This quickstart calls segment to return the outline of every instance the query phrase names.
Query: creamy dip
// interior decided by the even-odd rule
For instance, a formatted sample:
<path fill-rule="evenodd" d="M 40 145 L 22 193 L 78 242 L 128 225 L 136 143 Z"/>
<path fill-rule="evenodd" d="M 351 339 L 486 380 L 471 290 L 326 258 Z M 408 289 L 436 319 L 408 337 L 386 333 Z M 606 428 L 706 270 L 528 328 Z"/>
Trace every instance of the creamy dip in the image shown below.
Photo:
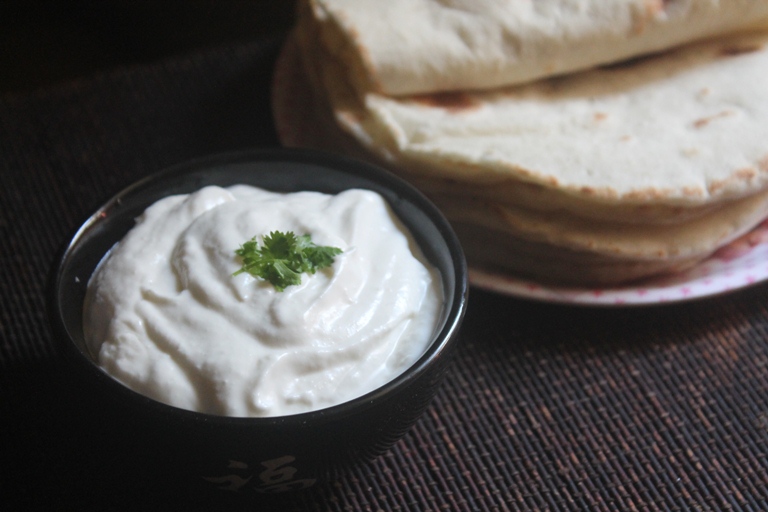
<path fill-rule="evenodd" d="M 89 350 L 100 366 L 127 386 L 158 401 L 191 410 L 226 416 L 277 416 L 316 410 L 347 401 L 391 381 L 421 356 L 434 333 L 444 298 L 437 270 L 427 263 L 416 243 L 379 194 L 365 190 L 349 190 L 336 195 L 307 192 L 281 194 L 239 184 L 230 188 L 207 187 L 189 195 L 168 196 L 149 207 L 137 220 L 135 227 L 105 256 L 89 282 L 84 308 L 84 331 Z M 233 275 L 243 264 L 234 251 L 255 235 L 259 239 L 272 231 L 292 231 L 297 235 L 309 234 L 314 244 L 342 248 L 333 265 L 311 275 L 303 274 L 301 283 L 278 292 L 270 283 L 246 273 Z"/>

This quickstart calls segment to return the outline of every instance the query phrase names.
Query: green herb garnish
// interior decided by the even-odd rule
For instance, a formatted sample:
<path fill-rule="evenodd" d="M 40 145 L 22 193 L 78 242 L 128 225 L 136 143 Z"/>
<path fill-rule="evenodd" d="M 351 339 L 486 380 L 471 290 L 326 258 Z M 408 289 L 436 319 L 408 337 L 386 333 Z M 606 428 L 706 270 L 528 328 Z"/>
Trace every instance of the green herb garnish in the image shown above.
<path fill-rule="evenodd" d="M 263 237 L 263 246 L 260 248 L 256 236 L 246 242 L 234 252 L 243 259 L 243 267 L 232 275 L 237 275 L 245 272 L 268 281 L 279 291 L 283 291 L 287 286 L 301 284 L 301 273 L 313 274 L 318 270 L 329 266 L 333 264 L 335 256 L 344 252 L 339 248 L 327 246 L 318 246 L 311 242 L 310 235 L 297 236 L 292 232 L 283 233 L 279 231 L 274 231 Z"/>

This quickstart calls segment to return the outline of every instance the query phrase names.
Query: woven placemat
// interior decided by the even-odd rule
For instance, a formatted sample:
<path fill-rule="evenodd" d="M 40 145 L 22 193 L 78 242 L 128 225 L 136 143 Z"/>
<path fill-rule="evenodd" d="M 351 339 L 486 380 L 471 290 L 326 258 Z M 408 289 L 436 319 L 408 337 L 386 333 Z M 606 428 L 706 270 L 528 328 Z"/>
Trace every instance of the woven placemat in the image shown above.
<path fill-rule="evenodd" d="M 56 509 L 145 510 L 149 509 L 356 510 L 768 510 L 768 287 L 762 284 L 727 295 L 694 302 L 629 309 L 572 307 L 527 301 L 473 290 L 462 336 L 462 346 L 435 401 L 414 428 L 385 455 L 332 482 L 292 496 L 246 498 L 253 501 L 190 502 L 188 497 L 138 488 L 130 481 L 134 469 L 126 459 L 104 460 L 93 453 L 100 442 L 122 443 L 83 418 L 84 407 L 67 387 L 56 344 L 47 329 L 44 297 L 47 270 L 60 246 L 84 218 L 110 195 L 137 179 L 175 163 L 214 152 L 278 144 L 269 106 L 270 79 L 280 40 L 228 46 L 137 67 L 124 68 L 35 92 L 0 98 L 0 256 L 2 297 L 0 304 L 0 436 L 3 444 L 0 502 L 13 505 L 5 510 Z M 123 468 L 125 479 L 105 479 L 105 466 Z"/>

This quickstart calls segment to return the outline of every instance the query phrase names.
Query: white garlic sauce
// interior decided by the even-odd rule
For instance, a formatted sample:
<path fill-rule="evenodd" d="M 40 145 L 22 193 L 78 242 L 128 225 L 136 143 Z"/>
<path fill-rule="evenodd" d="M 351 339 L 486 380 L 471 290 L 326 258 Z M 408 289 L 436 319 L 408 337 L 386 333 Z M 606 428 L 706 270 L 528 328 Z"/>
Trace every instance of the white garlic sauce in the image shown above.
<path fill-rule="evenodd" d="M 279 416 L 319 409 L 345 402 L 382 386 L 413 364 L 424 352 L 434 334 L 444 302 L 439 272 L 427 262 L 414 240 L 378 193 L 356 189 L 329 196 L 318 192 L 276 193 L 243 184 L 225 188 L 210 186 L 188 195 L 169 196 L 155 203 L 138 218 L 135 227 L 105 256 L 90 280 L 84 306 L 84 330 L 88 348 L 100 366 L 128 387 L 153 399 L 185 409 L 226 416 Z M 312 243 L 342 248 L 333 265 L 312 275 L 304 274 L 301 283 L 278 292 L 270 283 L 246 273 L 233 276 L 243 263 L 234 251 L 256 234 L 260 238 L 273 230 L 311 235 Z"/>

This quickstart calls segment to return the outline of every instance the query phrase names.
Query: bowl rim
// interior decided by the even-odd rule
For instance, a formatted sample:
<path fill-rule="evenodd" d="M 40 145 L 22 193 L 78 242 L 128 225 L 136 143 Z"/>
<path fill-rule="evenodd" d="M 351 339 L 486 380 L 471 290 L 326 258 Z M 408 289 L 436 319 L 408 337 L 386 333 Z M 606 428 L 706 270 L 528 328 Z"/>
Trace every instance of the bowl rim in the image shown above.
<path fill-rule="evenodd" d="M 48 320 L 53 333 L 66 348 L 89 372 L 108 384 L 114 392 L 133 402 L 143 409 L 162 415 L 177 417 L 181 420 L 203 421 L 212 425 L 281 425 L 287 422 L 314 424 L 358 414 L 361 410 L 372 407 L 399 389 L 407 387 L 431 368 L 450 356 L 450 349 L 457 344 L 459 331 L 467 306 L 469 291 L 467 263 L 459 240 L 445 216 L 419 189 L 389 171 L 367 162 L 334 153 L 311 149 L 283 148 L 257 148 L 211 154 L 183 161 L 144 176 L 125 187 L 105 201 L 75 229 L 59 251 L 51 266 L 47 292 Z M 98 366 L 93 359 L 80 348 L 67 327 L 59 298 L 63 274 L 68 262 L 84 234 L 100 221 L 105 212 L 119 204 L 123 199 L 149 186 L 196 172 L 212 172 L 214 168 L 233 164 L 266 161 L 275 161 L 324 167 L 372 181 L 404 198 L 416 207 L 436 228 L 448 249 L 453 266 L 454 293 L 445 297 L 443 326 L 435 334 L 422 355 L 401 373 L 383 385 L 362 395 L 342 403 L 318 409 L 288 415 L 259 417 L 218 415 L 186 409 L 156 400 L 130 388 Z M 142 207 L 150 206 L 152 200 Z"/>

